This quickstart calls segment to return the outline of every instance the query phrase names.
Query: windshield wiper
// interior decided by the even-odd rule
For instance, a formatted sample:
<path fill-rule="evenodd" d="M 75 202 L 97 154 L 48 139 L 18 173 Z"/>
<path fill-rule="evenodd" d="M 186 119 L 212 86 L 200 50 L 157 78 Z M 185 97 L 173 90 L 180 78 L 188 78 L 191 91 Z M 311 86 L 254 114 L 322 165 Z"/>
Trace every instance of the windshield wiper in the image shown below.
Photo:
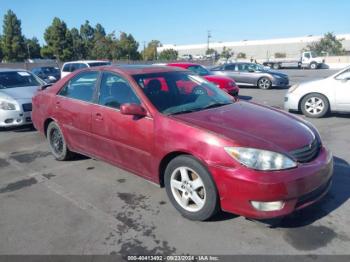
<path fill-rule="evenodd" d="M 233 103 L 228 102 L 226 103 L 213 103 L 206 106 L 200 109 L 203 109 L 201 110 L 207 109 L 219 107 L 231 104 Z"/>
<path fill-rule="evenodd" d="M 185 110 L 172 113 L 168 113 L 167 115 L 172 115 L 183 114 L 195 112 L 201 110 L 201 108 L 196 108 L 198 109 Z"/>

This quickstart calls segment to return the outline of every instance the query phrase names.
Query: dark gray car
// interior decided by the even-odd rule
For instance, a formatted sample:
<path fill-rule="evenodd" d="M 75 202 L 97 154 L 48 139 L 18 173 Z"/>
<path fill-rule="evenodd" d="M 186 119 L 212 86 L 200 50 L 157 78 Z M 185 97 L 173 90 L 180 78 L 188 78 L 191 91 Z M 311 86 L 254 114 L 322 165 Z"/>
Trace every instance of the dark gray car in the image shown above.
<path fill-rule="evenodd" d="M 267 69 L 261 65 L 253 63 L 248 63 L 238 62 L 236 63 L 231 63 L 218 66 L 211 69 L 212 72 L 217 75 L 222 75 L 230 77 L 235 80 L 237 85 L 242 86 L 242 85 L 249 86 L 257 86 L 262 89 L 268 89 L 272 87 L 285 87 L 289 86 L 289 80 L 288 75 L 284 74 L 280 72 Z"/>

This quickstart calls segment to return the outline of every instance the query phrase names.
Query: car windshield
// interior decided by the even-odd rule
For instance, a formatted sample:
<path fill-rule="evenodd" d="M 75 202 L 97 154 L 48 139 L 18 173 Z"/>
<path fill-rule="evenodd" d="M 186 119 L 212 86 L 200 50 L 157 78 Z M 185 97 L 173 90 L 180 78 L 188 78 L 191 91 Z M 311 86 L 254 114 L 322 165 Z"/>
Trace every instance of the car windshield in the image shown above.
<path fill-rule="evenodd" d="M 11 72 L 0 72 L 0 89 L 4 89 L 22 87 L 35 86 L 39 86 L 45 84 L 45 83 L 33 75 L 25 71 L 13 71 Z"/>
<path fill-rule="evenodd" d="M 164 72 L 158 73 L 136 75 L 133 76 L 135 80 L 149 99 L 158 110 L 160 112 L 166 115 L 181 114 L 204 110 L 209 108 L 218 107 L 233 103 L 231 97 L 211 83 L 196 75 L 184 72 Z"/>
<path fill-rule="evenodd" d="M 59 69 L 54 67 L 42 67 L 42 71 L 46 74 L 54 73 L 55 74 L 59 73 Z"/>
<path fill-rule="evenodd" d="M 198 65 L 192 65 L 194 66 L 189 66 L 188 69 L 189 70 L 193 72 L 198 75 L 203 76 L 209 75 L 210 74 L 208 70 L 202 66 Z"/>
<path fill-rule="evenodd" d="M 112 64 L 109 62 L 91 62 L 93 63 L 89 63 L 87 64 L 91 67 L 103 66 L 110 65 Z"/>

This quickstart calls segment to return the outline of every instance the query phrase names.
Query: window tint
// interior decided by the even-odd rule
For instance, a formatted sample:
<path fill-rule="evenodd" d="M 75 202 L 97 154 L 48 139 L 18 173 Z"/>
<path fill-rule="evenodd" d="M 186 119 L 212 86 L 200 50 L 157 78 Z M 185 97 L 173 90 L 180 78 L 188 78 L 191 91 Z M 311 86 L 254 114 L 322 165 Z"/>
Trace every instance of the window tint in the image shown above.
<path fill-rule="evenodd" d="M 103 66 L 110 65 L 112 64 L 109 62 L 91 62 L 93 63 L 89 63 L 87 64 L 91 67 Z"/>
<path fill-rule="evenodd" d="M 71 69 L 71 64 L 65 64 L 63 67 L 62 71 L 65 72 L 71 72 L 70 69 L 71 71 L 70 67 Z"/>
<path fill-rule="evenodd" d="M 65 87 L 60 91 L 60 95 L 88 102 L 92 102 L 95 89 L 95 88 L 98 77 L 99 72 L 82 72 L 75 77 L 67 83 Z"/>
<path fill-rule="evenodd" d="M 238 71 L 243 72 L 248 72 L 249 70 L 250 64 L 238 64 L 237 69 L 238 67 Z"/>
<path fill-rule="evenodd" d="M 140 104 L 140 101 L 130 86 L 128 82 L 119 76 L 115 74 L 109 73 L 103 73 L 102 79 L 100 87 L 99 98 L 99 104 L 102 105 L 114 108 L 119 109 L 121 104 L 129 103 Z"/>
<path fill-rule="evenodd" d="M 303 55 L 307 58 L 310 58 L 310 53 L 306 53 Z"/>
<path fill-rule="evenodd" d="M 197 66 L 198 65 L 194 66 L 189 66 L 188 69 L 189 70 L 201 76 L 205 76 L 210 74 L 208 70 L 202 66 Z"/>
<path fill-rule="evenodd" d="M 225 70 L 230 71 L 234 71 L 235 70 L 235 66 L 237 65 L 234 64 L 230 64 L 225 66 Z"/>
<path fill-rule="evenodd" d="M 70 72 L 73 72 L 79 69 L 87 68 L 88 66 L 82 63 L 75 63 L 71 64 Z"/>

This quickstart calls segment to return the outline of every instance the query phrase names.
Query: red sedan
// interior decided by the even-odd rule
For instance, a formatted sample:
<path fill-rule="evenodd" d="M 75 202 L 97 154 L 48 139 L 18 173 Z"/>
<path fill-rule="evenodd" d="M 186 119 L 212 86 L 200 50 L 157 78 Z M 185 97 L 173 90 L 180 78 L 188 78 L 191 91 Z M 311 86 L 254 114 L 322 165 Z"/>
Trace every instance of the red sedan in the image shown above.
<path fill-rule="evenodd" d="M 213 74 L 208 70 L 202 66 L 198 64 L 192 63 L 170 63 L 166 66 L 170 66 L 183 68 L 191 71 L 201 76 L 210 82 L 214 83 L 215 85 L 231 95 L 238 98 L 239 88 L 233 79 L 228 77 L 215 75 Z"/>
<path fill-rule="evenodd" d="M 46 89 L 41 90 L 33 99 L 33 109 L 32 116 L 35 127 L 46 136 L 52 152 L 57 160 L 68 160 L 76 152 L 111 163 L 165 187 L 170 200 L 177 210 L 185 217 L 195 220 L 205 220 L 211 217 L 220 209 L 252 218 L 269 218 L 287 215 L 317 201 L 326 194 L 331 184 L 333 165 L 332 155 L 322 143 L 318 132 L 311 124 L 282 111 L 248 102 L 238 101 L 191 72 L 179 68 L 148 66 L 94 67 L 76 72 Z M 182 91 L 182 86 L 186 83 L 195 87 L 191 93 Z"/>

